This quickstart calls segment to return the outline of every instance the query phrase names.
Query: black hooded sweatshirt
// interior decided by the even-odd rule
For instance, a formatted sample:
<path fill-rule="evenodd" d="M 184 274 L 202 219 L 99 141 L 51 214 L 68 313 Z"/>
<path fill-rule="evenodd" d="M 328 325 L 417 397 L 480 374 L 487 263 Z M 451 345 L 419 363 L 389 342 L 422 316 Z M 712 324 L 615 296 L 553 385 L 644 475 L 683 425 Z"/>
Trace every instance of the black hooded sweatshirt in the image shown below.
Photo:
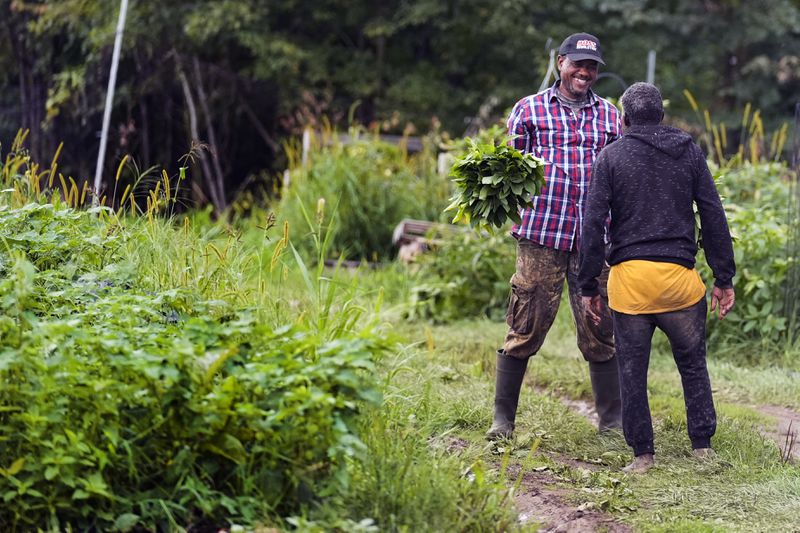
<path fill-rule="evenodd" d="M 612 265 L 633 259 L 675 263 L 693 269 L 697 250 L 695 217 L 693 203 L 697 205 L 702 231 L 702 243 L 706 258 L 713 272 L 716 287 L 730 288 L 735 271 L 732 243 L 724 211 L 703 153 L 688 134 L 676 128 L 660 125 L 639 125 L 630 127 L 622 137 L 602 150 L 593 166 L 581 236 L 581 264 L 578 282 L 584 296 L 598 295 L 598 281 L 604 258 Z M 604 227 L 609 211 L 611 215 L 610 230 L 610 250 L 605 258 Z"/>

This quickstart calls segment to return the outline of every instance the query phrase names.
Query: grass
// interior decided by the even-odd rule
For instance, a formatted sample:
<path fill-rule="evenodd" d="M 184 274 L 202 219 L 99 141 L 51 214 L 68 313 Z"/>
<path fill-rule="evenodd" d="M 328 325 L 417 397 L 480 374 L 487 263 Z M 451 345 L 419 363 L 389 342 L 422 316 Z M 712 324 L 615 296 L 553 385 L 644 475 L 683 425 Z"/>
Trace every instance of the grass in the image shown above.
<path fill-rule="evenodd" d="M 375 320 L 385 332 L 403 340 L 400 349 L 382 363 L 384 407 L 366 416 L 361 435 L 367 449 L 348 464 L 346 489 L 323 495 L 289 524 L 301 531 L 536 531 L 536 525 L 517 525 L 510 491 L 525 472 L 544 468 L 576 507 L 582 505 L 602 510 L 639 531 L 764 531 L 792 529 L 800 506 L 800 477 L 795 467 L 783 465 L 777 447 L 760 436 L 756 427 L 768 421 L 751 406 L 762 403 L 800 408 L 800 385 L 793 370 L 776 367 L 743 367 L 714 358 L 714 346 L 709 346 L 709 364 L 720 420 L 715 444 L 720 459 L 702 465 L 691 459 L 678 375 L 663 338 L 656 339 L 650 372 L 650 390 L 655 426 L 658 466 L 645 477 L 625 477 L 618 470 L 631 459 L 629 449 L 619 434 L 600 436 L 586 419 L 563 404 L 561 397 L 591 400 L 587 366 L 578 352 L 568 306 L 563 305 L 547 341 L 530 365 L 519 409 L 517 439 L 502 446 L 491 446 L 482 438 L 492 416 L 495 352 L 506 332 L 505 323 L 474 319 L 442 325 L 403 321 L 403 299 L 409 282 L 401 267 L 347 271 L 318 270 L 286 249 L 280 253 L 280 227 L 260 234 L 251 229 L 235 237 L 220 227 L 172 234 L 150 222 L 151 241 L 163 243 L 168 234 L 176 241 L 162 245 L 158 255 L 130 253 L 139 268 L 168 277 L 153 279 L 153 286 L 195 287 L 210 297 L 228 298 L 229 292 L 237 292 L 245 303 L 259 308 L 268 321 L 281 322 L 289 313 L 315 321 L 351 308 L 363 324 Z M 262 279 L 268 279 L 271 293 L 260 289 Z M 337 291 L 332 302 L 326 303 L 329 290 Z M 253 252 L 262 240 L 263 250 Z M 383 299 L 379 310 L 374 301 Z"/>
<path fill-rule="evenodd" d="M 587 420 L 564 405 L 559 397 L 592 400 L 587 366 L 578 352 L 568 308 L 564 304 L 541 352 L 531 362 L 520 402 L 515 441 L 496 447 L 485 442 L 482 436 L 492 418 L 494 351 L 501 344 L 507 325 L 486 320 L 467 320 L 450 324 L 397 323 L 393 330 L 410 343 L 388 375 L 393 397 L 413 398 L 413 412 L 408 423 L 425 430 L 428 443 L 460 443 L 442 456 L 441 445 L 433 446 L 437 458 L 457 456 L 464 466 L 479 461 L 491 466 L 496 479 L 511 487 L 516 480 L 503 471 L 504 455 L 524 469 L 548 469 L 557 485 L 568 491 L 573 504 L 604 510 L 636 531 L 773 531 L 793 529 L 800 509 L 800 473 L 795 466 L 784 464 L 777 446 L 760 435 L 757 427 L 769 421 L 752 406 L 762 403 L 800 408 L 800 385 L 793 370 L 773 367 L 741 367 L 714 358 L 714 346 L 709 346 L 709 366 L 718 412 L 718 431 L 713 443 L 719 458 L 702 464 L 691 456 L 679 377 L 664 338 L 655 339 L 650 372 L 650 387 L 658 465 L 645 476 L 625 476 L 619 470 L 632 456 L 620 434 L 598 435 Z M 596 472 L 580 466 L 581 462 L 599 467 Z M 536 453 L 528 459 L 530 448 L 536 445 Z"/>
<path fill-rule="evenodd" d="M 382 409 L 368 413 L 361 428 L 364 451 L 351 457 L 336 492 L 322 492 L 310 498 L 308 507 L 288 522 L 276 517 L 269 523 L 309 531 L 536 531 L 536 524 L 517 525 L 511 489 L 527 490 L 519 484 L 521 475 L 543 467 L 575 507 L 583 505 L 602 510 L 639 531 L 764 531 L 792 529 L 800 506 L 800 477 L 795 467 L 783 465 L 777 447 L 760 436 L 756 428 L 767 420 L 749 405 L 766 403 L 799 408 L 800 387 L 792 370 L 775 367 L 743 367 L 714 359 L 714 346 L 710 347 L 709 365 L 721 420 L 715 444 L 720 459 L 699 465 L 690 456 L 678 376 L 663 339 L 656 340 L 650 376 L 658 465 L 649 475 L 631 479 L 618 472 L 631 456 L 620 434 L 600 436 L 586 419 L 565 406 L 561 397 L 591 400 L 587 366 L 577 350 L 569 309 L 564 303 L 543 349 L 530 364 L 520 405 L 516 440 L 496 447 L 482 438 L 492 416 L 495 351 L 506 333 L 506 324 L 487 320 L 468 320 L 442 325 L 403 321 L 403 302 L 410 283 L 401 267 L 332 271 L 294 254 L 282 240 L 281 228 L 231 232 L 222 225 L 189 222 L 180 233 L 171 231 L 168 223 L 143 219 L 130 225 L 129 232 L 143 232 L 152 245 L 124 251 L 132 269 L 149 276 L 153 290 L 171 287 L 191 289 L 208 298 L 257 308 L 266 322 L 309 321 L 324 339 L 350 317 L 361 325 L 375 324 L 387 334 L 403 340 L 395 354 L 381 362 L 384 399 Z M 121 246 L 133 246 L 136 241 L 121 239 Z"/>
<path fill-rule="evenodd" d="M 360 425 L 362 444 L 350 441 L 352 452 L 333 484 L 303 498 L 308 504 L 292 517 L 266 516 L 267 525 L 307 531 L 536 531 L 538 524 L 518 524 L 513 508 L 513 492 L 542 488 L 522 483 L 524 474 L 542 471 L 572 505 L 601 510 L 640 531 L 769 531 L 794 529 L 800 506 L 800 476 L 796 467 L 784 464 L 777 446 L 760 435 L 757 428 L 770 422 L 754 405 L 768 404 L 800 409 L 800 382 L 797 378 L 796 354 L 782 358 L 789 366 L 739 366 L 731 361 L 759 361 L 759 354 L 740 346 L 710 347 L 709 364 L 719 415 L 719 428 L 714 443 L 719 459 L 702 464 L 691 458 L 678 375 L 662 335 L 655 340 L 650 373 L 651 404 L 654 416 L 658 465 L 646 477 L 623 476 L 619 470 L 630 458 L 630 451 L 620 434 L 598 435 L 591 423 L 563 403 L 562 398 L 591 400 L 587 366 L 576 349 L 569 309 L 564 303 L 545 345 L 529 367 L 519 412 L 516 439 L 496 445 L 482 438 L 492 416 L 495 352 L 507 330 L 504 323 L 473 319 L 442 325 L 404 321 L 404 303 L 412 286 L 402 266 L 351 271 L 324 268 L 320 259 L 333 247 L 324 231 L 324 203 L 317 202 L 317 212 L 300 218 L 312 227 L 291 228 L 312 241 L 318 257 L 298 255 L 288 240 L 288 227 L 271 227 L 275 218 L 256 209 L 249 219 L 213 222 L 202 211 L 179 220 L 155 217 L 156 208 L 148 209 L 140 219 L 110 220 L 105 240 L 113 240 L 124 260 L 113 265 L 122 281 L 136 277 L 149 292 L 167 291 L 174 304 L 190 309 L 202 299 L 205 313 L 226 321 L 231 309 L 253 309 L 260 320 L 274 326 L 293 323 L 308 327 L 320 342 L 336 338 L 344 330 L 358 335 L 375 327 L 387 337 L 402 339 L 395 353 L 379 362 L 383 394 L 382 407 L 365 412 Z M 21 206 L 39 193 L 40 172 L 31 193 L 15 189 L 12 200 Z M 722 350 L 739 352 L 741 357 L 715 358 Z M 159 205 L 159 195 L 154 191 L 150 205 Z M 3 177 L 8 181 L 11 166 L 5 165 Z"/>

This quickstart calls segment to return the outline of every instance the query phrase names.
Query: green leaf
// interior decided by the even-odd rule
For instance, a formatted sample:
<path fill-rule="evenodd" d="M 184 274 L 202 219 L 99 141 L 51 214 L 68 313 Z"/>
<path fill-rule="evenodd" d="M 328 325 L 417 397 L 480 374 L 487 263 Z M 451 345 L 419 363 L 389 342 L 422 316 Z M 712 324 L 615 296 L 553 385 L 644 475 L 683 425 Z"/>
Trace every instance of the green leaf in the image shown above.
<path fill-rule="evenodd" d="M 204 447 L 214 453 L 227 458 L 238 464 L 243 464 L 247 458 L 247 453 L 240 440 L 228 433 L 217 436 L 218 437 L 212 442 L 207 443 Z"/>
<path fill-rule="evenodd" d="M 50 481 L 57 477 L 59 473 L 59 467 L 54 465 L 50 465 L 52 466 L 48 466 L 45 470 L 44 476 L 46 480 Z"/>
<path fill-rule="evenodd" d="M 72 496 L 72 500 L 84 500 L 89 498 L 90 494 L 82 489 L 77 489 L 73 492 Z"/>
<path fill-rule="evenodd" d="M 7 475 L 13 476 L 20 472 L 24 466 L 25 462 L 25 457 L 19 458 L 14 461 L 9 467 L 6 471 Z"/>
<path fill-rule="evenodd" d="M 131 513 L 125 513 L 118 516 L 114 522 L 114 529 L 123 533 L 126 533 L 131 530 L 137 525 L 139 524 L 140 518 L 138 515 Z"/>

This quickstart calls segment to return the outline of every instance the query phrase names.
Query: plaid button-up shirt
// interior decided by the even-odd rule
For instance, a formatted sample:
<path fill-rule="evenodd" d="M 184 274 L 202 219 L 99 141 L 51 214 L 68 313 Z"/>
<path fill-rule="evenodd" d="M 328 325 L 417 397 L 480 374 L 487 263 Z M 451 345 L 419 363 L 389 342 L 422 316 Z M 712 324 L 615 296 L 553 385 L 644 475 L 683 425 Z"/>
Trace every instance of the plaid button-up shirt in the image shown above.
<path fill-rule="evenodd" d="M 609 102 L 590 91 L 587 104 L 575 113 L 559 101 L 556 94 L 560 80 L 555 85 L 537 94 L 522 98 L 513 109 L 507 122 L 509 134 L 518 136 L 511 142 L 518 150 L 541 157 L 546 163 L 544 171 L 546 183 L 539 196 L 534 198 L 534 207 L 522 210 L 522 224 L 512 226 L 512 234 L 517 238 L 524 238 L 551 248 L 569 251 L 576 247 L 582 223 L 584 203 L 588 193 L 591 167 L 601 149 L 621 135 L 621 124 L 618 110 Z"/>

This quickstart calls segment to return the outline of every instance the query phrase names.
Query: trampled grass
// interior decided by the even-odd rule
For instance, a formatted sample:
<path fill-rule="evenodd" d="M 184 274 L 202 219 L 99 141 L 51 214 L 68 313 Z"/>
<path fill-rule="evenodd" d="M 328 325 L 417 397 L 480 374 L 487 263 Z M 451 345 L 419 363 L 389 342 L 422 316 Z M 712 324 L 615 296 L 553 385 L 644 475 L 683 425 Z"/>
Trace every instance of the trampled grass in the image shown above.
<path fill-rule="evenodd" d="M 655 342 L 650 371 L 650 395 L 655 427 L 657 467 L 644 476 L 626 476 L 618 470 L 633 457 L 620 434 L 599 435 L 588 421 L 559 400 L 563 397 L 592 401 L 587 368 L 577 349 L 568 308 L 563 306 L 542 350 L 530 364 L 520 402 L 515 440 L 498 448 L 483 441 L 483 434 L 491 420 L 494 383 L 494 353 L 506 332 L 506 324 L 484 320 L 469 320 L 440 326 L 421 323 L 398 324 L 394 329 L 412 343 L 405 353 L 402 368 L 390 377 L 395 395 L 418 395 L 412 423 L 425 426 L 434 442 L 459 442 L 457 448 L 449 450 L 466 464 L 479 459 L 494 467 L 494 475 L 503 480 L 502 452 L 510 452 L 510 460 L 529 468 L 549 469 L 560 486 L 570 491 L 572 504 L 603 510 L 638 531 L 778 531 L 794 529 L 800 509 L 800 470 L 782 461 L 779 447 L 758 431 L 770 421 L 754 407 L 760 404 L 780 405 L 797 408 L 799 386 L 792 369 L 769 367 L 743 367 L 714 359 L 714 345 L 709 346 L 709 366 L 718 412 L 718 430 L 713 443 L 719 457 L 708 462 L 699 462 L 691 456 L 679 376 L 664 338 Z M 528 462 L 524 460 L 534 441 L 538 450 Z M 582 469 L 582 461 L 598 470 Z"/>

